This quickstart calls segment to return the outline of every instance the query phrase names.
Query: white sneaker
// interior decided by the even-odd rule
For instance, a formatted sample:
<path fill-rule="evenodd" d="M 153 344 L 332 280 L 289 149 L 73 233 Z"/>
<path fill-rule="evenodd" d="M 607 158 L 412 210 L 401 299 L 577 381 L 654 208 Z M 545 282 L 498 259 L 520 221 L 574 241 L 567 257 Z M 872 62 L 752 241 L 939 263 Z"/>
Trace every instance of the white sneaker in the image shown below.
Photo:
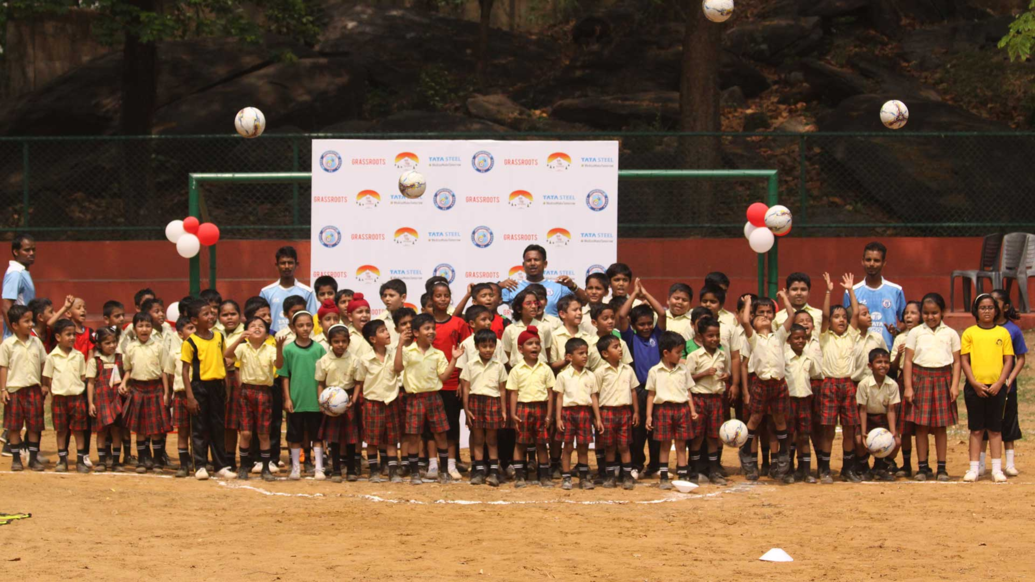
<path fill-rule="evenodd" d="M 638 480 L 639 478 L 639 471 L 635 469 L 632 469 L 631 474 L 633 480 Z"/>
<path fill-rule="evenodd" d="M 455 481 L 460 481 L 462 480 L 462 476 L 460 472 L 456 469 L 455 468 L 448 471 L 449 476 Z"/>
<path fill-rule="evenodd" d="M 1011 466 L 1007 466 L 1004 470 L 1005 475 L 1009 476 L 1010 477 L 1015 477 L 1019 475 L 1019 471 L 1015 467 Z"/>
<path fill-rule="evenodd" d="M 203 467 L 196 471 L 195 476 L 196 480 L 209 480 L 209 475 L 206 469 Z"/>
<path fill-rule="evenodd" d="M 49 458 L 45 456 L 41 451 L 37 456 L 37 460 L 41 463 L 46 465 L 50 463 L 50 462 Z M 27 457 L 28 456 L 28 452 L 26 452 Z"/>
<path fill-rule="evenodd" d="M 228 467 L 223 467 L 216 473 L 216 477 L 227 480 L 233 480 L 237 478 L 237 474 L 229 469 Z"/>
<path fill-rule="evenodd" d="M 88 457 L 84 457 L 84 462 L 83 460 L 84 465 L 90 468 L 94 467 L 89 457 L 87 456 Z"/>
<path fill-rule="evenodd" d="M 978 476 L 980 477 L 986 475 L 987 471 L 986 469 L 987 469 L 986 465 L 982 464 L 980 466 L 979 464 Z"/>
<path fill-rule="evenodd" d="M 277 463 L 270 463 L 270 470 L 271 474 L 278 474 L 280 470 L 280 469 Z"/>
<path fill-rule="evenodd" d="M 433 469 L 429 468 L 426 474 L 425 478 L 430 479 L 437 479 L 438 477 L 438 470 L 437 468 Z"/>
<path fill-rule="evenodd" d="M 276 463 L 276 466 L 279 468 L 284 468 L 286 467 L 286 463 L 284 461 L 280 460 L 279 459 Z M 271 466 L 271 470 L 273 469 Z"/>
<path fill-rule="evenodd" d="M 252 474 L 261 474 L 262 470 L 262 464 L 261 462 L 257 462 L 255 463 L 254 463 L 252 468 L 250 472 Z"/>
<path fill-rule="evenodd" d="M 301 480 L 301 467 L 293 467 L 289 475 L 289 480 Z"/>
<path fill-rule="evenodd" d="M 968 470 L 964 476 L 963 479 L 964 482 L 972 483 L 977 481 L 979 476 L 978 472 L 972 470 Z"/>
<path fill-rule="evenodd" d="M 992 478 L 995 483 L 1006 483 L 1007 479 L 1006 475 L 1001 471 L 997 471 L 992 473 Z"/>
<path fill-rule="evenodd" d="M 318 481 L 322 481 L 326 479 L 325 473 L 324 472 L 320 470 L 316 470 L 314 474 L 314 480 Z"/>

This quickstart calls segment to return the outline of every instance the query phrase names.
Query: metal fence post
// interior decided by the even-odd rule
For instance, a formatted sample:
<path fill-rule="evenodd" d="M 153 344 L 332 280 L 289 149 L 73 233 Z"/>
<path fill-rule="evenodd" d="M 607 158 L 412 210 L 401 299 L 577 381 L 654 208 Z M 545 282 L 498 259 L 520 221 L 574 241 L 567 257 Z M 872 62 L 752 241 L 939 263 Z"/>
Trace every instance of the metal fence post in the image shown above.
<path fill-rule="evenodd" d="M 200 256 L 196 255 L 189 260 L 189 294 L 196 297 L 200 292 Z M 199 209 L 199 203 L 198 182 L 192 173 L 189 177 L 189 216 L 199 217 Z"/>
<path fill-rule="evenodd" d="M 22 228 L 27 228 L 29 224 L 29 218 L 30 208 L 29 204 L 30 198 L 30 172 L 29 145 L 28 141 L 22 141 L 23 173 L 22 181 L 23 189 L 23 198 L 22 202 L 23 212 L 21 223 Z"/>
<path fill-rule="evenodd" d="M 799 203 L 798 216 L 796 221 L 801 225 L 805 225 L 807 220 L 808 194 L 806 184 L 807 169 L 806 162 L 806 143 L 807 137 L 803 133 L 799 138 Z"/>
<path fill-rule="evenodd" d="M 299 186 L 296 182 L 293 186 L 293 202 L 292 206 L 293 216 L 293 225 L 298 225 L 300 220 L 299 203 L 300 192 L 299 190 Z M 299 143 L 297 138 L 292 140 L 293 148 L 293 163 L 292 172 L 298 172 L 300 163 L 299 156 Z"/>
<path fill-rule="evenodd" d="M 216 288 L 217 278 L 217 258 L 216 244 L 209 247 L 209 288 L 214 289 Z"/>
<path fill-rule="evenodd" d="M 779 237 L 774 237 L 774 242 L 773 246 L 768 253 L 768 297 L 775 299 L 778 287 L 778 243 Z M 767 205 L 770 207 L 779 203 L 778 180 L 775 171 L 768 179 L 768 190 Z"/>

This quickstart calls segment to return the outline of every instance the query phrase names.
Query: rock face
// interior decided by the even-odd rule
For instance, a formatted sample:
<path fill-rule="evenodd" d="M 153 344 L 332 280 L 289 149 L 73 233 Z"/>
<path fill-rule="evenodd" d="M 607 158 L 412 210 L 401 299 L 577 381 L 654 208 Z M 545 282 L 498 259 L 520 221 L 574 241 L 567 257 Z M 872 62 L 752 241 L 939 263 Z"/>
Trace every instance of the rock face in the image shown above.
<path fill-rule="evenodd" d="M 658 126 L 668 129 L 674 128 L 678 124 L 679 106 L 679 94 L 675 92 L 648 92 L 642 93 L 609 97 L 592 97 L 564 100 L 555 104 L 550 115 L 563 121 L 585 124 L 600 129 L 616 130 L 637 125 L 643 127 Z"/>
<path fill-rule="evenodd" d="M 724 48 L 732 54 L 748 57 L 766 63 L 777 64 L 788 58 L 806 55 L 817 49 L 823 36 L 820 17 L 796 19 L 782 18 L 741 24 L 727 32 L 724 38 Z"/>

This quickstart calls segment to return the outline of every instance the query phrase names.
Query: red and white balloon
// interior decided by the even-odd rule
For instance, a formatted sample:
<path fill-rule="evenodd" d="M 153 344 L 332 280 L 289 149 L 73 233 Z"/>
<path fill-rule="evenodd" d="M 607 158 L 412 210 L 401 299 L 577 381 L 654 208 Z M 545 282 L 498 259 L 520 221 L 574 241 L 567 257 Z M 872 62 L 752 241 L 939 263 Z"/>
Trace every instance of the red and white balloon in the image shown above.
<path fill-rule="evenodd" d="M 190 216 L 182 220 L 174 220 L 168 223 L 165 229 L 166 238 L 175 245 L 178 253 L 183 258 L 191 258 L 197 255 L 200 251 L 201 246 L 212 246 L 218 243 L 220 236 L 220 231 L 214 223 L 202 223 L 195 217 Z"/>
<path fill-rule="evenodd" d="M 774 246 L 776 236 L 783 237 L 790 233 L 792 224 L 792 214 L 787 207 L 780 205 L 775 205 L 771 208 L 757 201 L 749 206 L 746 213 L 747 221 L 744 227 L 744 235 L 753 251 L 760 254 L 768 252 Z"/>

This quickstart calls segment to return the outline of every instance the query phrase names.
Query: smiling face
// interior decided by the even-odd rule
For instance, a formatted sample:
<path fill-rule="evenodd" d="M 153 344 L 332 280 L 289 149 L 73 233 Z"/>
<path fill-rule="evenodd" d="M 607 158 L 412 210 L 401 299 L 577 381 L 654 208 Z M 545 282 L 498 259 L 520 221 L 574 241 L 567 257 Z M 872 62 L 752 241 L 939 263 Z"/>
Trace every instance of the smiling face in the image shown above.
<path fill-rule="evenodd" d="M 881 380 L 886 377 L 890 368 L 890 359 L 888 355 L 880 354 L 869 364 L 872 370 L 875 378 Z"/>
<path fill-rule="evenodd" d="M 807 333 L 811 335 L 814 329 L 814 321 L 811 315 L 807 312 L 802 312 L 795 315 L 794 318 L 793 323 L 801 326 L 805 328 Z"/>
<path fill-rule="evenodd" d="M 720 327 L 717 325 L 713 325 L 706 328 L 704 331 L 702 339 L 703 345 L 707 350 L 712 351 L 716 350 L 720 346 L 721 340 Z"/>
<path fill-rule="evenodd" d="M 420 345 L 425 347 L 430 345 L 434 342 L 436 335 L 436 327 L 433 322 L 423 323 L 417 333 L 417 338 Z"/>
<path fill-rule="evenodd" d="M 678 316 L 686 314 L 689 311 L 691 302 L 688 294 L 682 291 L 676 291 L 669 296 L 668 301 L 668 308 L 672 314 Z"/>
<path fill-rule="evenodd" d="M 540 252 L 533 250 L 529 250 L 524 253 L 522 265 L 524 271 L 527 279 L 532 280 L 537 280 L 541 278 L 548 262 L 544 260 Z"/>
<path fill-rule="evenodd" d="M 435 311 L 442 312 L 447 312 L 451 301 L 451 292 L 448 286 L 441 285 L 436 285 L 433 290 L 431 299 L 433 308 Z"/>
<path fill-rule="evenodd" d="M 922 318 L 925 324 L 932 329 L 936 328 L 942 323 L 942 309 L 933 301 L 927 300 L 922 305 Z"/>
<path fill-rule="evenodd" d="M 802 353 L 808 337 L 806 333 L 798 330 L 791 333 L 787 341 L 793 352 L 798 355 Z"/>

